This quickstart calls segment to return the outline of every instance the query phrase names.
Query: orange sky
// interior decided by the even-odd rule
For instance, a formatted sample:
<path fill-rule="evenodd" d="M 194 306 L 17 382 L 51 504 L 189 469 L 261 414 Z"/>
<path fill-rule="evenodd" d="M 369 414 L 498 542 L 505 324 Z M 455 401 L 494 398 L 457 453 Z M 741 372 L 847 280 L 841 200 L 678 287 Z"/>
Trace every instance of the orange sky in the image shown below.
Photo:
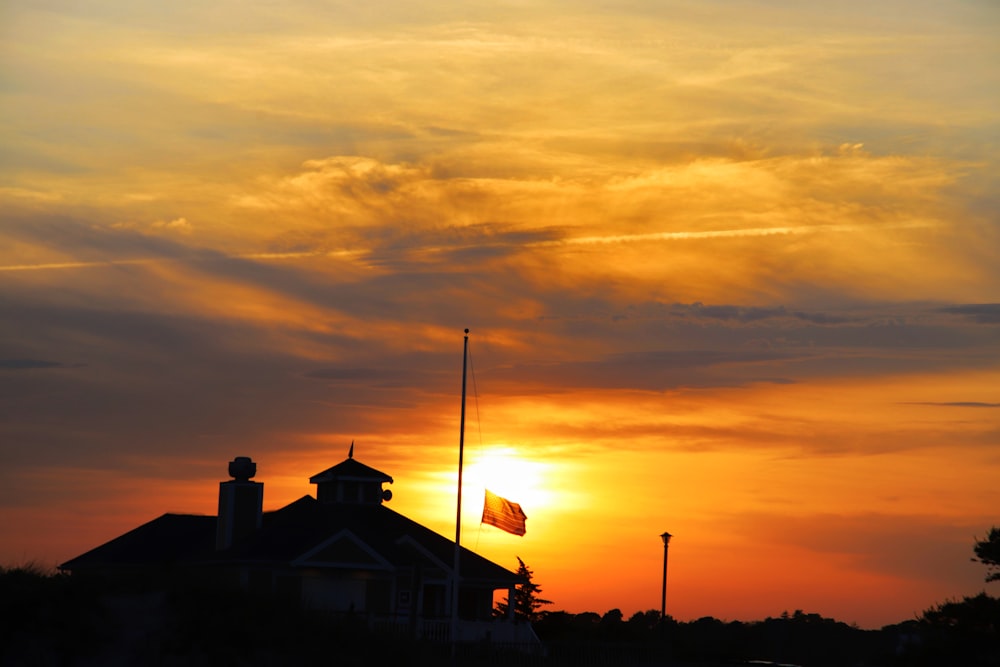
<path fill-rule="evenodd" d="M 312 491 L 307 478 L 343 459 L 353 439 L 359 459 L 394 476 L 392 508 L 453 537 L 462 335 L 470 327 L 475 383 L 470 398 L 464 544 L 513 569 L 523 557 L 556 610 L 659 609 L 663 531 L 672 532 L 668 612 L 679 618 L 758 619 L 800 609 L 868 627 L 905 620 L 936 603 L 984 589 L 982 568 L 969 561 L 975 539 L 1000 522 L 1000 158 L 996 109 L 1000 108 L 1000 10 L 989 1 L 843 2 L 832 8 L 789 2 L 666 2 L 617 8 L 600 3 L 314 3 L 160 2 L 5 2 L 0 17 L 0 563 L 59 563 L 166 511 L 214 513 L 217 487 L 234 455 L 253 456 L 271 509 Z M 483 485 L 522 504 L 530 520 L 523 539 L 477 524 Z"/>

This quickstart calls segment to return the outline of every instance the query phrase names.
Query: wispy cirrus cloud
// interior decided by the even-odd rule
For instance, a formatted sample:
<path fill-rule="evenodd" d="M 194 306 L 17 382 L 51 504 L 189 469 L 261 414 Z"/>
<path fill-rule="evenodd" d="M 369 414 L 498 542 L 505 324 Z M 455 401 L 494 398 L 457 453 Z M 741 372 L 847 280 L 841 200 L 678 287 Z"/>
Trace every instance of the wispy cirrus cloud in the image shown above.
<path fill-rule="evenodd" d="M 941 407 L 977 408 L 1000 408 L 1000 403 L 994 403 L 974 401 L 929 402 L 912 403 L 918 405 L 923 405 Z"/>
<path fill-rule="evenodd" d="M 995 324 L 1000 323 L 1000 304 L 994 303 L 987 303 L 983 304 L 968 304 L 952 306 L 942 308 L 942 312 L 964 316 L 978 323 L 987 324 Z"/>
<path fill-rule="evenodd" d="M 18 371 L 42 369 L 67 368 L 66 364 L 59 362 L 35 359 L 0 359 L 0 370 Z"/>

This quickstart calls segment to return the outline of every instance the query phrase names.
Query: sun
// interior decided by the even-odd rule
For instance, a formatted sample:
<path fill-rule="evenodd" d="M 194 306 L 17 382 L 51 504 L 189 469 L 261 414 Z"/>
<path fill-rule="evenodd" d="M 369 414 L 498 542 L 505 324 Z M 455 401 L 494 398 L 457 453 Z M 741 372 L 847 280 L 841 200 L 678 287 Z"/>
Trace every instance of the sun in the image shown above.
<path fill-rule="evenodd" d="M 546 480 L 550 465 L 527 457 L 524 453 L 506 445 L 492 445 L 473 449 L 468 451 L 463 473 L 463 494 L 470 498 L 478 498 L 480 506 L 486 489 L 513 502 L 519 503 L 530 516 L 531 512 L 545 507 L 552 502 L 552 494 L 546 487 Z"/>

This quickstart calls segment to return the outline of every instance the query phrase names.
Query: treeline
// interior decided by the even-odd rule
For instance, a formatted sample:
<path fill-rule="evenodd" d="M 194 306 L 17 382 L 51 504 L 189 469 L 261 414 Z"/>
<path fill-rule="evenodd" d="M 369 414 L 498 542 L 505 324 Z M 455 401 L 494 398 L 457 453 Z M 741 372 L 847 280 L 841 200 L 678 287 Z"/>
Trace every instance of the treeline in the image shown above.
<path fill-rule="evenodd" d="M 875 630 L 868 630 L 800 610 L 753 622 L 725 621 L 710 617 L 680 623 L 668 616 L 662 624 L 657 610 L 636 613 L 626 620 L 617 608 L 602 615 L 591 613 L 573 614 L 561 611 L 544 613 L 534 624 L 537 634 L 556 656 L 565 654 L 565 664 L 572 664 L 571 655 L 588 656 L 601 655 L 614 646 L 628 647 L 634 653 L 660 660 L 665 664 L 724 665 L 770 663 L 812 667 L 871 666 L 898 667 L 1000 667 L 1000 600 L 984 594 L 939 605 L 923 613 L 919 618 Z"/>
<path fill-rule="evenodd" d="M 558 655 L 560 664 L 575 665 L 655 664 L 680 665 L 783 664 L 815 667 L 864 665 L 890 667 L 1000 667 L 1000 600 L 983 594 L 934 606 L 917 618 L 877 630 L 866 630 L 801 610 L 754 622 L 728 622 L 709 617 L 681 623 L 654 610 L 636 613 L 626 620 L 618 608 L 603 614 L 541 611 L 552 602 L 540 598 L 541 588 L 533 579 L 534 572 L 518 557 L 518 573 L 528 582 L 515 592 L 514 617 L 531 621 L 553 658 Z M 975 559 L 988 567 L 987 582 L 1000 580 L 1000 529 L 994 528 L 974 546 Z M 498 605 L 497 614 L 506 615 L 506 605 Z"/>

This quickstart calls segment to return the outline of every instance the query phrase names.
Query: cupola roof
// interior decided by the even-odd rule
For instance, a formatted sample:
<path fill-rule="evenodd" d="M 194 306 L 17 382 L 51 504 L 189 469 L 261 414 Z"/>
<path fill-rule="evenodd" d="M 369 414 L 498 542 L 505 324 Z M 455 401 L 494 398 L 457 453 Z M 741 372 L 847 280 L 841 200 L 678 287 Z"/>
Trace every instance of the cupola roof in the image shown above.
<path fill-rule="evenodd" d="M 345 481 L 393 483 L 392 477 L 378 470 L 357 461 L 352 456 L 343 461 L 311 477 L 309 481 L 313 484 L 317 484 L 335 481 Z"/>

